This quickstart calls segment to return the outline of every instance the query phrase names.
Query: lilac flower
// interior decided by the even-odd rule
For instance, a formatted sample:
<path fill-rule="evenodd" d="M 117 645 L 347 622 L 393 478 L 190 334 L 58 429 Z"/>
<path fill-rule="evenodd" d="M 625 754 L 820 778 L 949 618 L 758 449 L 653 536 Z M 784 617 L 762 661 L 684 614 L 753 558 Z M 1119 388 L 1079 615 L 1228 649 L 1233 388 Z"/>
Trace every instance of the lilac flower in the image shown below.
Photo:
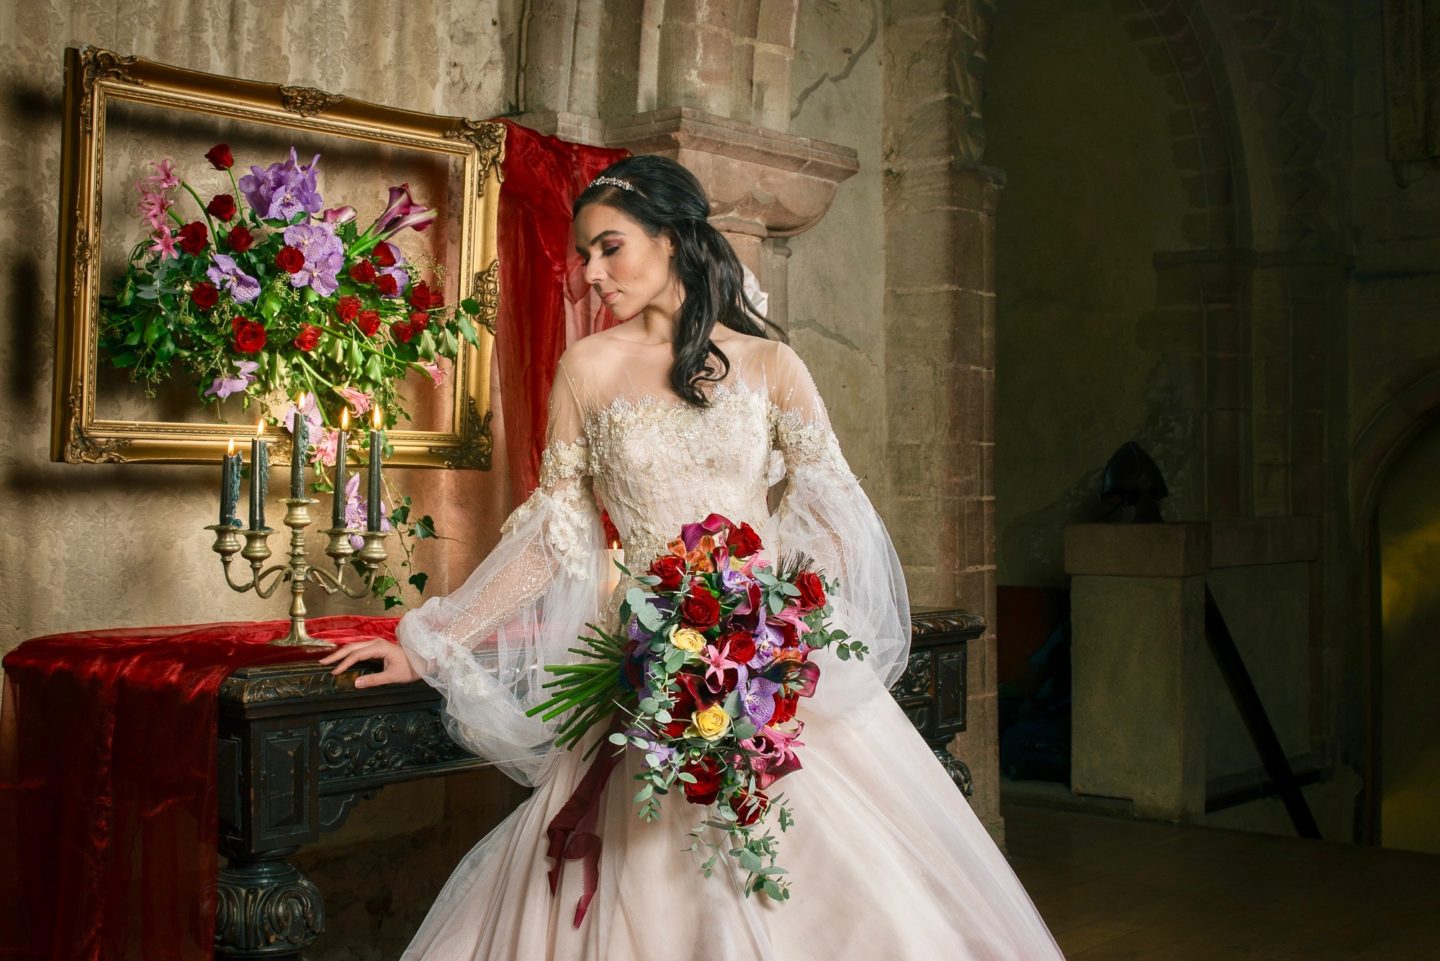
<path fill-rule="evenodd" d="M 228 378 L 221 376 L 215 378 L 210 388 L 205 391 L 205 396 L 214 396 L 224 399 L 232 394 L 242 392 L 255 382 L 256 378 L 255 372 L 259 366 L 258 362 L 252 361 L 240 361 L 236 363 L 237 371 L 236 376 Z"/>
<path fill-rule="evenodd" d="M 222 290 L 229 290 L 236 303 L 247 303 L 259 297 L 260 287 L 258 281 L 241 270 L 231 256 L 217 253 L 213 255 L 213 266 L 207 270 L 207 278 Z"/>
<path fill-rule="evenodd" d="M 345 492 L 345 527 L 350 528 L 364 529 L 367 523 L 367 507 L 365 502 L 359 495 L 360 474 L 356 473 L 351 475 L 347 482 Z M 382 498 L 380 510 L 381 516 L 381 531 L 391 531 L 387 508 Z M 364 540 L 359 534 L 352 534 L 349 538 L 351 546 L 357 551 L 363 548 Z"/>
<path fill-rule="evenodd" d="M 315 225 L 294 225 L 285 229 L 283 234 L 286 245 L 299 249 L 305 257 L 305 265 L 290 277 L 291 285 L 298 288 L 308 285 L 322 296 L 331 296 L 338 288 L 338 273 L 343 265 L 343 246 L 331 225 L 322 223 Z"/>
<path fill-rule="evenodd" d="M 756 647 L 756 652 L 750 663 L 751 669 L 760 670 L 771 662 L 783 643 L 783 637 L 777 629 L 762 621 L 757 627 L 753 635 Z"/>
<path fill-rule="evenodd" d="M 299 166 L 295 149 L 292 145 L 287 162 L 273 164 L 262 171 L 258 166 L 251 166 L 252 173 L 241 177 L 237 184 L 250 205 L 262 218 L 288 220 L 300 212 L 317 213 L 323 205 L 316 184 L 316 166 L 320 158 L 318 152 L 308 166 Z"/>
<path fill-rule="evenodd" d="M 152 253 L 159 254 L 162 261 L 168 259 L 177 258 L 178 256 L 175 244 L 175 238 L 167 223 L 158 228 L 151 245 L 148 249 Z"/>
<path fill-rule="evenodd" d="M 365 392 L 344 386 L 338 386 L 334 388 L 335 392 L 342 396 L 351 407 L 357 416 L 365 414 L 370 409 L 372 401 L 371 396 Z"/>
<path fill-rule="evenodd" d="M 298 408 L 293 401 L 288 404 L 281 419 L 292 436 L 295 432 L 295 419 L 297 412 L 303 416 L 309 427 L 308 434 L 312 435 L 321 428 L 323 421 L 315 396 L 309 392 L 305 392 L 301 404 Z"/>
<path fill-rule="evenodd" d="M 752 721 L 757 728 L 763 727 L 773 717 L 775 709 L 774 695 L 780 688 L 780 684 L 757 675 L 751 675 L 744 686 L 741 701 L 742 712 Z"/>
<path fill-rule="evenodd" d="M 754 583 L 754 579 L 747 575 L 741 570 L 731 568 L 727 563 L 720 572 L 722 585 L 727 592 L 745 593 L 751 583 Z"/>

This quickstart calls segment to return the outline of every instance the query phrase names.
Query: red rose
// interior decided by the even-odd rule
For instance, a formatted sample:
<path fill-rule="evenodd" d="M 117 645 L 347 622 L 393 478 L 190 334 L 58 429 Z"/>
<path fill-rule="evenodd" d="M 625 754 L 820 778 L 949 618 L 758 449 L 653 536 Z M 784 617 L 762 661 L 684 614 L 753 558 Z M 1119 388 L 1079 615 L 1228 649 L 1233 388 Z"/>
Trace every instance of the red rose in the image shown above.
<path fill-rule="evenodd" d="M 250 354 L 259 352 L 266 345 L 266 330 L 261 324 L 249 321 L 244 321 L 238 325 L 235 337 L 235 347 L 239 352 Z"/>
<path fill-rule="evenodd" d="M 243 325 L 251 323 L 249 319 L 242 316 L 236 316 L 232 318 L 232 333 L 237 334 Z"/>
<path fill-rule="evenodd" d="M 305 262 L 304 254 L 297 248 L 289 246 L 285 246 L 276 254 L 275 261 L 277 267 L 287 273 L 294 274 L 304 268 Z"/>
<path fill-rule="evenodd" d="M 707 757 L 697 762 L 691 762 L 682 767 L 683 771 L 695 777 L 695 783 L 682 782 L 687 801 L 691 803 L 703 805 L 713 803 L 718 795 L 721 784 L 723 768 L 718 759 Z"/>
<path fill-rule="evenodd" d="M 822 579 L 812 571 L 803 571 L 795 578 L 795 585 L 800 591 L 799 606 L 804 613 L 825 606 L 826 598 Z"/>
<path fill-rule="evenodd" d="M 195 306 L 203 310 L 208 310 L 216 305 L 219 295 L 217 287 L 207 281 L 201 281 L 191 290 L 190 299 Z"/>
<path fill-rule="evenodd" d="M 798 703 L 799 695 L 795 693 L 786 694 L 778 692 L 774 695 L 775 705 L 775 711 L 768 724 L 775 725 L 789 721 L 794 717 Z"/>
<path fill-rule="evenodd" d="M 774 619 L 770 619 L 766 622 L 773 628 L 780 632 L 782 636 L 782 648 L 793 648 L 799 645 L 799 633 L 793 622 Z"/>
<path fill-rule="evenodd" d="M 416 332 L 424 331 L 428 326 L 430 321 L 429 315 L 423 311 L 415 311 L 410 313 L 408 319 L 410 326 L 412 326 Z"/>
<path fill-rule="evenodd" d="M 253 244 L 254 238 L 250 231 L 243 225 L 238 225 L 231 229 L 227 236 L 227 242 L 231 249 L 238 253 L 243 253 L 249 250 Z"/>
<path fill-rule="evenodd" d="M 317 344 L 321 335 L 321 330 L 317 326 L 306 324 L 292 342 L 295 347 L 301 351 L 311 351 Z"/>
<path fill-rule="evenodd" d="M 747 557 L 755 553 L 763 546 L 759 536 L 748 523 L 742 522 L 738 528 L 732 528 L 726 537 L 726 545 L 731 555 L 740 558 Z"/>
<path fill-rule="evenodd" d="M 763 817 L 768 808 L 769 798 L 763 791 L 756 791 L 753 795 L 742 786 L 730 800 L 731 808 L 737 816 L 737 822 L 743 826 L 751 825 Z"/>
<path fill-rule="evenodd" d="M 748 664 L 755 654 L 755 644 L 753 636 L 747 631 L 738 631 L 726 634 L 722 641 L 728 644 L 728 658 L 742 664 Z"/>
<path fill-rule="evenodd" d="M 719 622 L 720 606 L 718 601 L 703 584 L 696 582 L 691 585 L 690 590 L 681 605 L 682 620 L 688 625 L 702 631 L 707 630 Z"/>
<path fill-rule="evenodd" d="M 431 289 L 428 307 L 430 309 L 438 309 L 444 305 L 444 294 L 439 290 Z"/>
<path fill-rule="evenodd" d="M 413 327 L 407 322 L 396 322 L 391 325 L 391 333 L 395 340 L 401 343 L 407 343 L 413 338 L 415 331 Z"/>
<path fill-rule="evenodd" d="M 393 250 L 388 243 L 381 243 L 372 251 L 372 258 L 375 264 L 383 268 L 393 267 L 396 263 L 396 259 L 394 255 Z"/>
<path fill-rule="evenodd" d="M 368 337 L 373 336 L 378 330 L 381 323 L 379 312 L 375 310 L 363 310 L 358 314 L 355 322 L 358 328 Z"/>
<path fill-rule="evenodd" d="M 413 285 L 408 293 L 408 301 L 411 306 L 419 310 L 424 310 L 429 308 L 431 296 L 428 284 L 422 281 Z"/>
<path fill-rule="evenodd" d="M 208 229 L 204 223 L 197 221 L 182 226 L 178 233 L 178 244 L 186 252 L 192 255 L 198 255 L 206 246 L 208 238 Z"/>
<path fill-rule="evenodd" d="M 668 591 L 674 591 L 679 589 L 683 579 L 685 568 L 684 560 L 673 555 L 665 555 L 655 560 L 648 569 L 649 574 L 660 578 L 660 582 L 657 586 L 657 590 Z"/>
<path fill-rule="evenodd" d="M 215 169 L 220 170 L 230 169 L 233 165 L 233 157 L 230 147 L 225 143 L 219 143 L 204 154 Z"/>
<path fill-rule="evenodd" d="M 230 220 L 236 215 L 237 209 L 234 197 L 229 194 L 215 195 L 206 207 L 207 212 L 224 222 Z"/>
<path fill-rule="evenodd" d="M 368 261 L 362 260 L 353 265 L 349 270 L 349 274 L 352 279 L 358 283 L 365 284 L 373 282 L 376 277 L 376 271 L 373 265 Z"/>
<path fill-rule="evenodd" d="M 395 277 L 390 274 L 385 274 L 378 277 L 375 282 L 378 291 L 383 295 L 394 295 L 398 293 L 398 283 Z"/>
<path fill-rule="evenodd" d="M 336 312 L 340 320 L 347 323 L 353 321 L 360 311 L 361 301 L 356 295 L 345 295 L 337 299 Z"/>
<path fill-rule="evenodd" d="M 662 727 L 662 733 L 669 738 L 678 738 L 683 736 L 685 730 L 689 725 L 691 716 L 697 708 L 697 702 L 689 686 L 685 683 L 679 683 L 674 694 L 674 700 L 669 710 L 673 720 Z"/>

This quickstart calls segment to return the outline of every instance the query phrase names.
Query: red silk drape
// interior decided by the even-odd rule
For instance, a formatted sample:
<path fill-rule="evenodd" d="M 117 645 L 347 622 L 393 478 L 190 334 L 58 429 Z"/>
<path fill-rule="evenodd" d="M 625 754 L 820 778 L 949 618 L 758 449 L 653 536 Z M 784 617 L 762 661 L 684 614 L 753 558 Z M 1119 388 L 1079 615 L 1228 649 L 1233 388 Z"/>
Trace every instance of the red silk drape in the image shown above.
<path fill-rule="evenodd" d="M 591 180 L 610 164 L 628 155 L 628 151 L 573 144 L 502 119 L 507 131 L 497 228 L 500 245 L 500 297 L 496 344 L 513 503 L 520 503 L 536 485 L 545 435 L 547 402 L 556 364 L 567 345 L 566 307 L 585 295 L 575 288 L 571 204 Z M 583 335 L 609 319 L 607 310 L 603 320 L 588 312 L 581 328 L 570 336 Z"/>
<path fill-rule="evenodd" d="M 27 641 L 4 657 L 5 690 L 0 712 L 0 957 L 9 961 L 129 959 L 195 961 L 212 957 L 216 898 L 218 819 L 215 770 L 219 684 L 241 666 L 311 659 L 324 653 L 268 645 L 289 630 L 284 620 L 90 631 L 45 636 Z M 341 644 L 379 636 L 393 641 L 396 618 L 345 615 L 312 619 L 307 623 L 313 636 Z"/>

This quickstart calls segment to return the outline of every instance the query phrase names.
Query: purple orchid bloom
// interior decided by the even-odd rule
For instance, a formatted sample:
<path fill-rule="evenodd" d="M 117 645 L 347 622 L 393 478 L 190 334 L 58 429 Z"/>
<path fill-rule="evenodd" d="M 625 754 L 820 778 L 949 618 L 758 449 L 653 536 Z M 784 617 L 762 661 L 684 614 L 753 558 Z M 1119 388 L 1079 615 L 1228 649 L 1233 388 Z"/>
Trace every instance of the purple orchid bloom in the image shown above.
<path fill-rule="evenodd" d="M 236 364 L 237 372 L 234 377 L 217 376 L 212 383 L 211 387 L 205 391 L 205 396 L 216 396 L 223 400 L 232 394 L 242 392 L 256 380 L 255 372 L 259 366 L 258 362 L 250 361 L 240 361 Z"/>
<path fill-rule="evenodd" d="M 296 151 L 292 145 L 287 162 L 273 164 L 264 170 L 255 165 L 251 167 L 252 173 L 240 178 L 238 187 L 252 208 L 261 217 L 267 219 L 289 220 L 300 212 L 316 213 L 322 208 L 322 201 L 317 189 L 316 172 L 320 154 L 316 154 L 308 166 L 299 166 Z"/>
<path fill-rule="evenodd" d="M 775 710 L 774 696 L 780 689 L 781 685 L 758 675 L 752 675 L 744 687 L 741 702 L 741 710 L 757 728 L 761 728 L 773 717 Z"/>
<path fill-rule="evenodd" d="M 207 271 L 207 278 L 220 289 L 228 290 L 236 303 L 247 303 L 256 299 L 260 293 L 260 285 L 258 281 L 240 269 L 233 258 L 227 255 L 217 253 L 212 256 L 212 265 Z"/>
<path fill-rule="evenodd" d="M 783 637 L 779 631 L 767 623 L 762 622 L 755 630 L 753 634 L 756 647 L 756 652 L 750 663 L 753 668 L 758 670 L 769 664 L 773 660 L 776 653 L 781 649 L 783 642 Z"/>
<path fill-rule="evenodd" d="M 412 201 L 407 182 L 389 189 L 389 204 L 366 233 L 386 238 L 408 227 L 420 231 L 425 230 L 438 217 L 438 212 Z"/>
<path fill-rule="evenodd" d="M 356 473 L 351 475 L 347 482 L 345 492 L 345 527 L 365 529 L 367 521 L 367 505 L 359 495 L 360 474 Z M 382 499 L 381 508 L 381 531 L 391 530 L 386 506 Z M 354 534 L 349 536 L 350 545 L 357 551 L 363 549 L 364 541 L 360 535 Z"/>
<path fill-rule="evenodd" d="M 741 613 L 749 613 L 748 588 L 750 584 L 754 583 L 754 579 L 740 570 L 733 569 L 727 564 L 721 569 L 720 574 L 722 585 L 727 592 L 737 592 L 745 596 L 740 604 L 746 609 L 742 612 L 738 606 L 735 611 Z"/>
<path fill-rule="evenodd" d="M 283 234 L 286 245 L 299 249 L 305 257 L 305 265 L 290 276 L 290 282 L 293 287 L 309 286 L 322 296 L 330 296 L 339 288 L 338 273 L 343 266 L 343 245 L 330 224 L 321 223 L 314 225 L 297 224 L 286 228 Z"/>
<path fill-rule="evenodd" d="M 303 416 L 309 428 L 307 433 L 313 436 L 321 427 L 323 423 L 323 418 L 314 394 L 305 391 L 301 405 L 297 407 L 293 401 L 288 404 L 281 419 L 289 432 L 293 435 L 296 427 L 295 420 L 297 412 Z"/>

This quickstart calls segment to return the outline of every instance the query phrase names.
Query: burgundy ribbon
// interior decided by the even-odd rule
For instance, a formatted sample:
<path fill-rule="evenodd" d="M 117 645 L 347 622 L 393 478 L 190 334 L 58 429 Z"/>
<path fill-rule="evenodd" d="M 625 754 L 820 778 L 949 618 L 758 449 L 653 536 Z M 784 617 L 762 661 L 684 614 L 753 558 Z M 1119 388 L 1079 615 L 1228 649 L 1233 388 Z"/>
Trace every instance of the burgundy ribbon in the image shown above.
<path fill-rule="evenodd" d="M 608 749 L 602 745 L 600 756 L 596 757 L 566 802 L 548 824 L 547 833 L 549 840 L 546 856 L 555 862 L 548 873 L 551 896 L 557 893 L 560 886 L 565 860 L 584 860 L 584 888 L 576 909 L 574 927 L 579 928 L 598 887 L 598 866 L 602 840 L 595 831 L 599 813 L 599 801 L 611 773 L 618 763 L 622 752 Z M 620 729 L 618 712 L 606 734 Z"/>

